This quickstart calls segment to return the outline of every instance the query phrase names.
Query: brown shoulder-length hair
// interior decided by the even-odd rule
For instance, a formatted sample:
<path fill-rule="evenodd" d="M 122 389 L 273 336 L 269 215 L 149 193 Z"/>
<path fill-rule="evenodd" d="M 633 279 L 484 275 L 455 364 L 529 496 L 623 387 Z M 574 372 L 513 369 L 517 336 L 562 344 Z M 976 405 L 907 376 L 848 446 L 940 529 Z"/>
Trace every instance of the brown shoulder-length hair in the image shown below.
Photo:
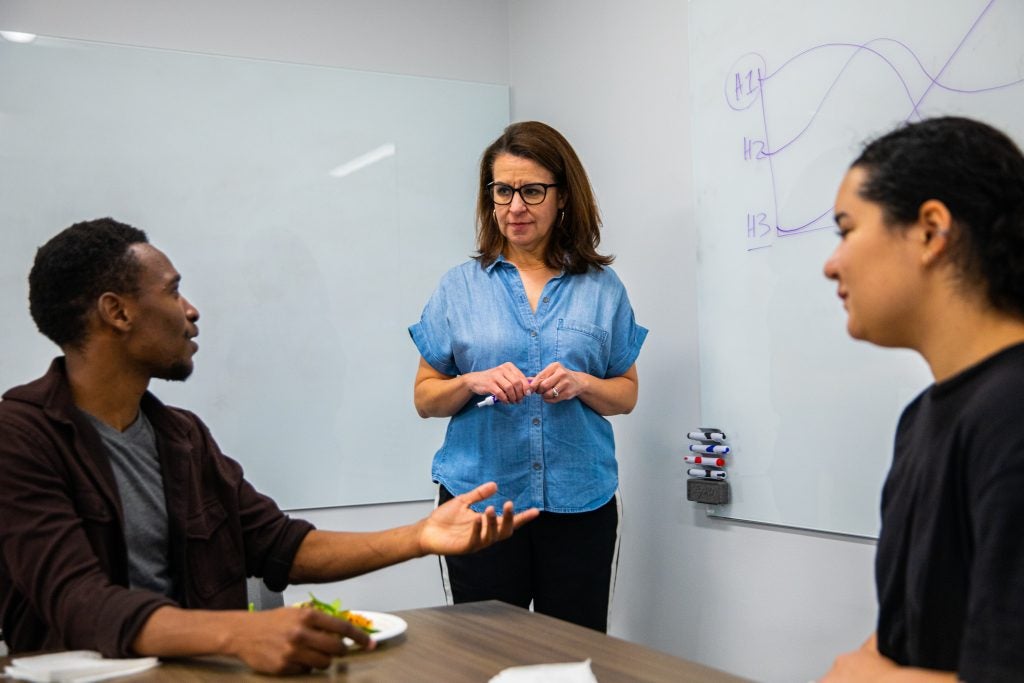
<path fill-rule="evenodd" d="M 588 177 L 574 150 L 565 138 L 553 128 L 541 122 L 529 121 L 512 123 L 483 153 L 480 164 L 480 180 L 477 204 L 477 259 L 485 268 L 493 263 L 506 247 L 506 240 L 498 228 L 488 184 L 492 182 L 494 161 L 501 153 L 532 160 L 552 173 L 560 196 L 565 198 L 564 215 L 556 218 L 545 255 L 546 266 L 575 274 L 585 273 L 592 267 L 599 268 L 612 264 L 614 256 L 598 254 L 597 250 L 600 240 L 600 215 Z"/>

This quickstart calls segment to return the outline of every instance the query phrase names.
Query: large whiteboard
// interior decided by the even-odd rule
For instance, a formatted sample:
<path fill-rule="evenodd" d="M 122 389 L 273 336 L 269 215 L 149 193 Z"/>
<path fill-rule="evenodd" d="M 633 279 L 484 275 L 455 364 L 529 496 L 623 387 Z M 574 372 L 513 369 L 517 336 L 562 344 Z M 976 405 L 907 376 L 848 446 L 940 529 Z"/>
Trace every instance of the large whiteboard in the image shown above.
<path fill-rule="evenodd" d="M 144 229 L 183 274 L 183 291 L 201 311 L 195 375 L 185 384 L 154 383 L 151 388 L 166 402 L 191 408 L 206 421 L 223 449 L 242 463 L 252 483 L 290 509 L 432 498 L 429 462 L 443 438 L 444 421 L 419 419 L 411 401 L 418 354 L 406 333 L 443 272 L 472 252 L 478 156 L 508 122 L 508 87 L 43 38 L 27 46 L 0 41 L 0 317 L 3 321 L 0 385 L 5 388 L 38 377 L 58 350 L 36 332 L 27 310 L 27 275 L 36 247 L 71 222 L 109 215 Z"/>
<path fill-rule="evenodd" d="M 714 515 L 870 537 L 877 536 L 879 494 L 890 459 L 895 426 L 902 407 L 932 381 L 924 363 L 912 352 L 879 349 L 849 339 L 835 285 L 822 277 L 822 265 L 837 243 L 831 211 L 836 188 L 862 142 L 903 122 L 946 113 L 982 118 L 1024 143 L 1024 4 L 1015 0 L 910 0 L 812 1 L 693 0 L 689 8 L 696 219 L 699 232 L 699 298 L 702 421 L 725 430 L 735 451 L 729 464 L 732 504 L 711 509 Z"/>

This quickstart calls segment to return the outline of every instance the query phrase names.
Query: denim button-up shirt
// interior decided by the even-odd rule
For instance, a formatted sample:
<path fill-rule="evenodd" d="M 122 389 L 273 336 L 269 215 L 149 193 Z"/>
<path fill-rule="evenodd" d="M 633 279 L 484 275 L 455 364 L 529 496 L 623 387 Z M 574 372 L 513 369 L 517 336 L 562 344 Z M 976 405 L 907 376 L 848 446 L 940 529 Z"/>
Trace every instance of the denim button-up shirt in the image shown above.
<path fill-rule="evenodd" d="M 545 284 L 535 312 L 531 310 L 518 269 L 501 257 L 485 269 L 474 259 L 447 271 L 423 311 L 420 321 L 408 329 L 423 358 L 438 372 L 451 376 L 489 369 L 509 361 L 530 378 L 553 362 L 559 361 L 565 368 L 603 378 L 621 376 L 633 365 L 649 330 L 637 325 L 624 286 L 611 268 L 593 269 L 580 275 L 561 274 Z M 496 496 L 473 506 L 479 510 L 511 498 L 518 510 L 534 507 L 553 512 L 571 513 L 593 510 L 610 500 L 619 485 L 611 424 L 577 398 L 547 405 L 539 395 L 528 396 L 521 403 L 476 407 L 481 397 L 472 399 L 450 419 L 444 443 L 434 456 L 432 478 L 457 495 L 487 481 L 497 481 L 500 490 Z"/>

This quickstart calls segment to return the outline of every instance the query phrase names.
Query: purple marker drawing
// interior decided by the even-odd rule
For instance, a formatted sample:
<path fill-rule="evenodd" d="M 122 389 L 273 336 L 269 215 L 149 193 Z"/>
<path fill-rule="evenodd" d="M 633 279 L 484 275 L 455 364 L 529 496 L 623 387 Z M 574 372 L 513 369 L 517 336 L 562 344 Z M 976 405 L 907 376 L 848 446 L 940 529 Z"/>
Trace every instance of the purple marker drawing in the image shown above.
<path fill-rule="evenodd" d="M 781 216 L 780 193 L 775 156 L 783 157 L 789 148 L 806 135 L 818 123 L 820 113 L 839 83 L 847 76 L 855 60 L 867 58 L 876 62 L 886 71 L 892 73 L 907 99 L 906 120 L 925 118 L 920 106 L 934 89 L 967 96 L 1024 86 L 1024 78 L 969 88 L 955 87 L 942 81 L 943 77 L 965 50 L 965 44 L 983 22 L 996 0 L 989 0 L 948 55 L 937 72 L 931 73 L 916 51 L 905 43 L 889 37 L 878 37 L 862 42 L 830 42 L 811 46 L 784 60 L 778 68 L 770 70 L 763 54 L 752 51 L 741 56 L 731 65 L 724 82 L 724 92 L 727 106 L 737 112 L 748 110 L 759 101 L 763 139 L 743 138 L 743 159 L 747 161 L 766 161 L 771 185 L 771 208 L 763 211 L 755 210 L 746 214 L 746 228 L 749 251 L 760 250 L 773 245 L 763 243 L 766 238 L 786 238 L 833 228 L 830 207 L 797 221 L 785 222 Z M 795 66 L 803 60 L 825 56 L 837 50 L 849 51 L 849 55 L 838 68 L 816 105 L 811 108 L 801 129 L 773 146 L 774 131 L 770 131 L 766 87 L 774 79 L 786 76 L 787 67 Z M 900 55 L 911 58 L 919 72 L 898 63 Z M 911 76 L 924 77 L 923 83 L 916 88 L 920 94 L 915 94 Z"/>

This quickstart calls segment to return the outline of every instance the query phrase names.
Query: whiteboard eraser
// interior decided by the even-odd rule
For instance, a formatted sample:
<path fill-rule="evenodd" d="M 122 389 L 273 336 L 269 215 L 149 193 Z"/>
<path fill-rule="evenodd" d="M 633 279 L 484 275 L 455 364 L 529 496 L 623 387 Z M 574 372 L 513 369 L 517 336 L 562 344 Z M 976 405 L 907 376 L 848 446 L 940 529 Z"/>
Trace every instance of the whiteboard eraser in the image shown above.
<path fill-rule="evenodd" d="M 721 480 L 707 479 L 696 479 L 692 478 L 687 480 L 687 500 L 700 503 L 713 505 L 728 504 L 730 500 L 730 494 L 729 483 Z"/>

